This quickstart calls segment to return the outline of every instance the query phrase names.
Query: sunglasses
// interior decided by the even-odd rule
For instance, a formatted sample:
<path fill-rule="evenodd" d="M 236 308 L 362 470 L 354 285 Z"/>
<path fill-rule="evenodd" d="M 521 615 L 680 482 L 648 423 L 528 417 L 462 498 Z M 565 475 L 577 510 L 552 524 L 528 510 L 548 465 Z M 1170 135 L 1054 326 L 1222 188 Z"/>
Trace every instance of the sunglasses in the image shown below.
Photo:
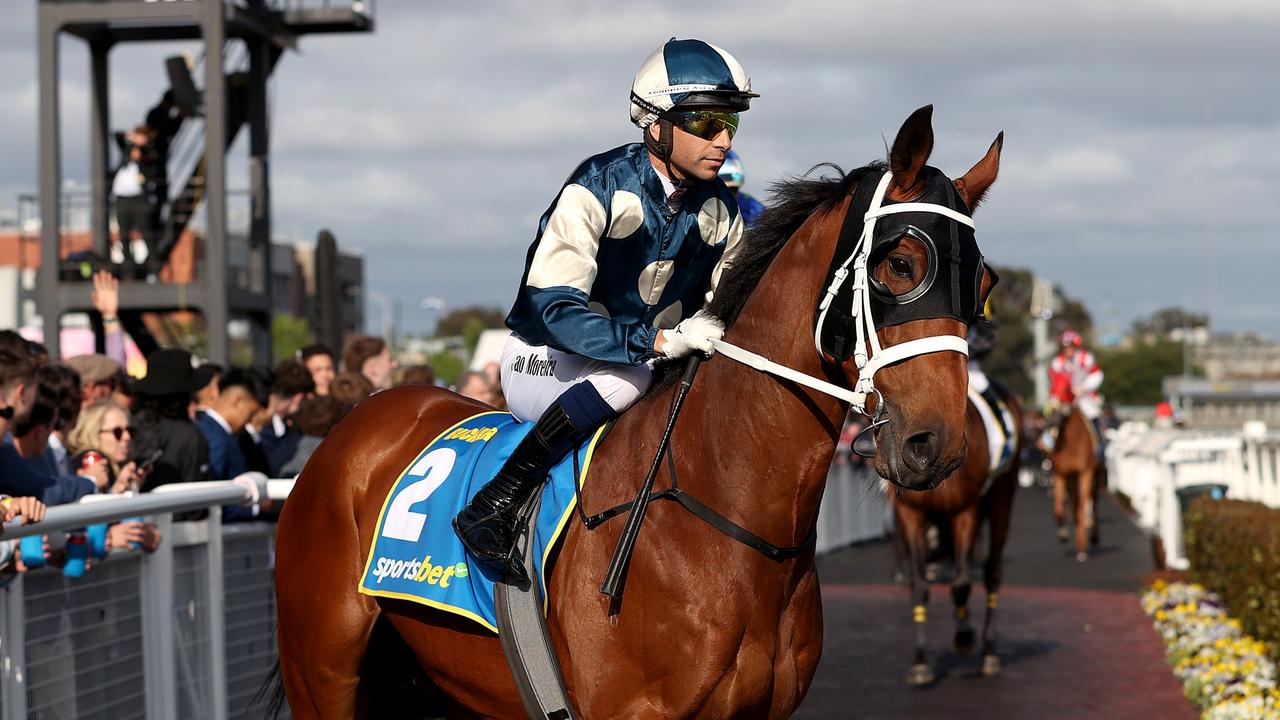
<path fill-rule="evenodd" d="M 705 140 L 711 140 L 719 136 L 721 132 L 728 131 L 731 140 L 739 127 L 740 113 L 730 112 L 697 111 L 665 113 L 662 117 L 685 132 Z"/>
<path fill-rule="evenodd" d="M 104 434 L 109 433 L 113 435 L 117 441 L 121 441 L 126 433 L 132 438 L 136 436 L 137 432 L 137 427 L 129 426 L 125 427 L 103 428 L 99 433 Z"/>

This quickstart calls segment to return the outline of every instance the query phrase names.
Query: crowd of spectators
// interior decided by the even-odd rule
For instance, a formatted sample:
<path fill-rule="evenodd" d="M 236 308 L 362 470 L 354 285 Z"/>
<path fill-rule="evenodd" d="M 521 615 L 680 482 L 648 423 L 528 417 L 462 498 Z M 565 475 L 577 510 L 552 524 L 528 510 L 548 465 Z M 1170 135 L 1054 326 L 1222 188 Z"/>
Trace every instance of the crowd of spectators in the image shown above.
<path fill-rule="evenodd" d="M 77 502 L 89 495 L 145 493 L 165 484 L 229 479 L 257 489 L 267 478 L 292 477 L 300 473 L 323 439 L 357 403 L 394 385 L 440 386 L 431 365 L 398 367 L 384 339 L 359 335 L 346 342 L 340 367 L 334 351 L 322 344 L 310 345 L 272 369 L 205 364 L 181 348 L 160 348 L 146 358 L 146 374 L 136 379 L 125 373 L 125 340 L 117 316 L 119 284 L 104 271 L 94 278 L 93 302 L 103 322 L 106 352 L 56 360 L 41 346 L 8 329 L 0 333 L 0 521 L 39 522 L 48 506 Z M 501 409 L 505 407 L 495 362 L 480 371 L 463 373 L 451 390 Z M 152 523 L 130 521 L 109 526 L 107 548 L 153 552 L 163 540 Z M 223 522 L 273 518 L 277 508 L 255 491 L 255 503 L 223 507 Z M 0 571 L 27 569 L 17 542 L 0 539 Z M 57 562 L 65 538 L 46 537 L 44 561 Z"/>

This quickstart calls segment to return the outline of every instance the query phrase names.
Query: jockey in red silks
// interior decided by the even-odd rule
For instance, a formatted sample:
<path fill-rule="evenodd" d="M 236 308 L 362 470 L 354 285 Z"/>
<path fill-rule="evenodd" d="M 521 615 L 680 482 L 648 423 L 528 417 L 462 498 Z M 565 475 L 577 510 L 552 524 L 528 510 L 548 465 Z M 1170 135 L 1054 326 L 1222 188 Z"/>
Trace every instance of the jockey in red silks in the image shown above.
<path fill-rule="evenodd" d="M 1083 347 L 1083 339 L 1077 331 L 1068 328 L 1061 337 L 1062 351 L 1052 359 L 1049 369 L 1050 391 L 1050 406 L 1065 413 L 1069 412 L 1072 405 L 1080 409 L 1081 413 L 1092 422 L 1097 430 L 1100 443 L 1103 436 L 1100 424 L 1102 413 L 1101 401 L 1098 392 L 1105 376 L 1098 365 L 1094 354 Z"/>

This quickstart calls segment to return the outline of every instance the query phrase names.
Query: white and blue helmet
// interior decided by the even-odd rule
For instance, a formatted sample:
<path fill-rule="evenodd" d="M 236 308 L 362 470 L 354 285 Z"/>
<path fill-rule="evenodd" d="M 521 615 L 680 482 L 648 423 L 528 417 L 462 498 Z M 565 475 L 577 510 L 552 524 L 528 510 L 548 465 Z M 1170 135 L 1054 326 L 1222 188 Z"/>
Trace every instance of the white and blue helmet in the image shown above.
<path fill-rule="evenodd" d="M 677 108 L 688 109 L 699 107 L 729 108 L 739 112 L 748 110 L 751 98 L 759 96 L 751 91 L 751 83 L 740 63 L 725 50 L 700 40 L 693 39 L 679 40 L 672 38 L 646 59 L 635 76 L 630 95 L 630 112 L 632 121 L 642 129 L 653 123 L 661 113 Z"/>

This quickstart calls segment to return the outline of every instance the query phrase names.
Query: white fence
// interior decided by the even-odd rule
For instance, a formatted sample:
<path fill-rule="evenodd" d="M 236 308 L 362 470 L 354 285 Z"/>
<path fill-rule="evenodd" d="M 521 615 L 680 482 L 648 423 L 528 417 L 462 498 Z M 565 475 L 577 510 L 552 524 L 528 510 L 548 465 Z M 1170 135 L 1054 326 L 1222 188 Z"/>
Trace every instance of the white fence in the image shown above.
<path fill-rule="evenodd" d="M 1194 486 L 1217 484 L 1224 486 L 1227 498 L 1260 502 L 1273 507 L 1280 507 L 1280 477 L 1277 472 L 1280 455 L 1280 432 L 1268 431 L 1264 424 L 1248 423 L 1239 431 L 1152 429 L 1141 423 L 1127 423 L 1120 428 L 1108 448 L 1109 478 L 1113 490 L 1124 493 L 1130 500 L 1141 524 L 1162 539 L 1168 566 L 1184 570 L 1188 566 L 1182 536 L 1181 504 L 1178 493 Z"/>
<path fill-rule="evenodd" d="M 4 541 L 32 534 L 50 534 L 140 515 L 158 526 L 164 539 L 154 554 L 117 550 L 104 560 L 96 560 L 82 578 L 66 578 L 59 568 L 45 567 L 11 577 L 0 593 L 0 719 L 26 718 L 128 720 L 208 719 L 263 717 L 264 705 L 254 699 L 276 659 L 273 557 L 275 525 L 269 523 L 221 524 L 221 505 L 244 502 L 246 487 L 225 482 L 172 486 L 165 492 L 50 508 L 44 522 L 28 527 L 6 527 Z M 887 503 L 878 478 L 867 465 L 831 467 L 818 520 L 817 552 L 829 552 L 853 543 L 883 537 L 888 526 Z M 174 523 L 174 513 L 208 509 L 206 520 Z M 268 495 L 278 500 L 287 496 L 292 481 L 270 481 Z"/>
<path fill-rule="evenodd" d="M 221 505 L 242 503 L 248 493 L 244 486 L 230 483 L 200 483 L 166 492 L 51 508 L 42 524 L 6 528 L 5 541 L 29 534 L 48 534 L 140 514 L 158 525 L 164 540 L 153 554 L 117 550 L 103 560 L 96 560 L 82 578 L 66 578 L 58 568 L 39 568 L 12 578 L 0 593 L 0 715 L 6 720 L 25 718 L 101 718 L 105 720 L 262 717 L 263 711 L 253 701 L 276 659 L 273 572 L 274 525 L 267 523 L 221 524 Z M 173 523 L 173 513 L 207 509 L 206 520 Z M 271 482 L 271 496 L 283 497 L 291 483 Z"/>

